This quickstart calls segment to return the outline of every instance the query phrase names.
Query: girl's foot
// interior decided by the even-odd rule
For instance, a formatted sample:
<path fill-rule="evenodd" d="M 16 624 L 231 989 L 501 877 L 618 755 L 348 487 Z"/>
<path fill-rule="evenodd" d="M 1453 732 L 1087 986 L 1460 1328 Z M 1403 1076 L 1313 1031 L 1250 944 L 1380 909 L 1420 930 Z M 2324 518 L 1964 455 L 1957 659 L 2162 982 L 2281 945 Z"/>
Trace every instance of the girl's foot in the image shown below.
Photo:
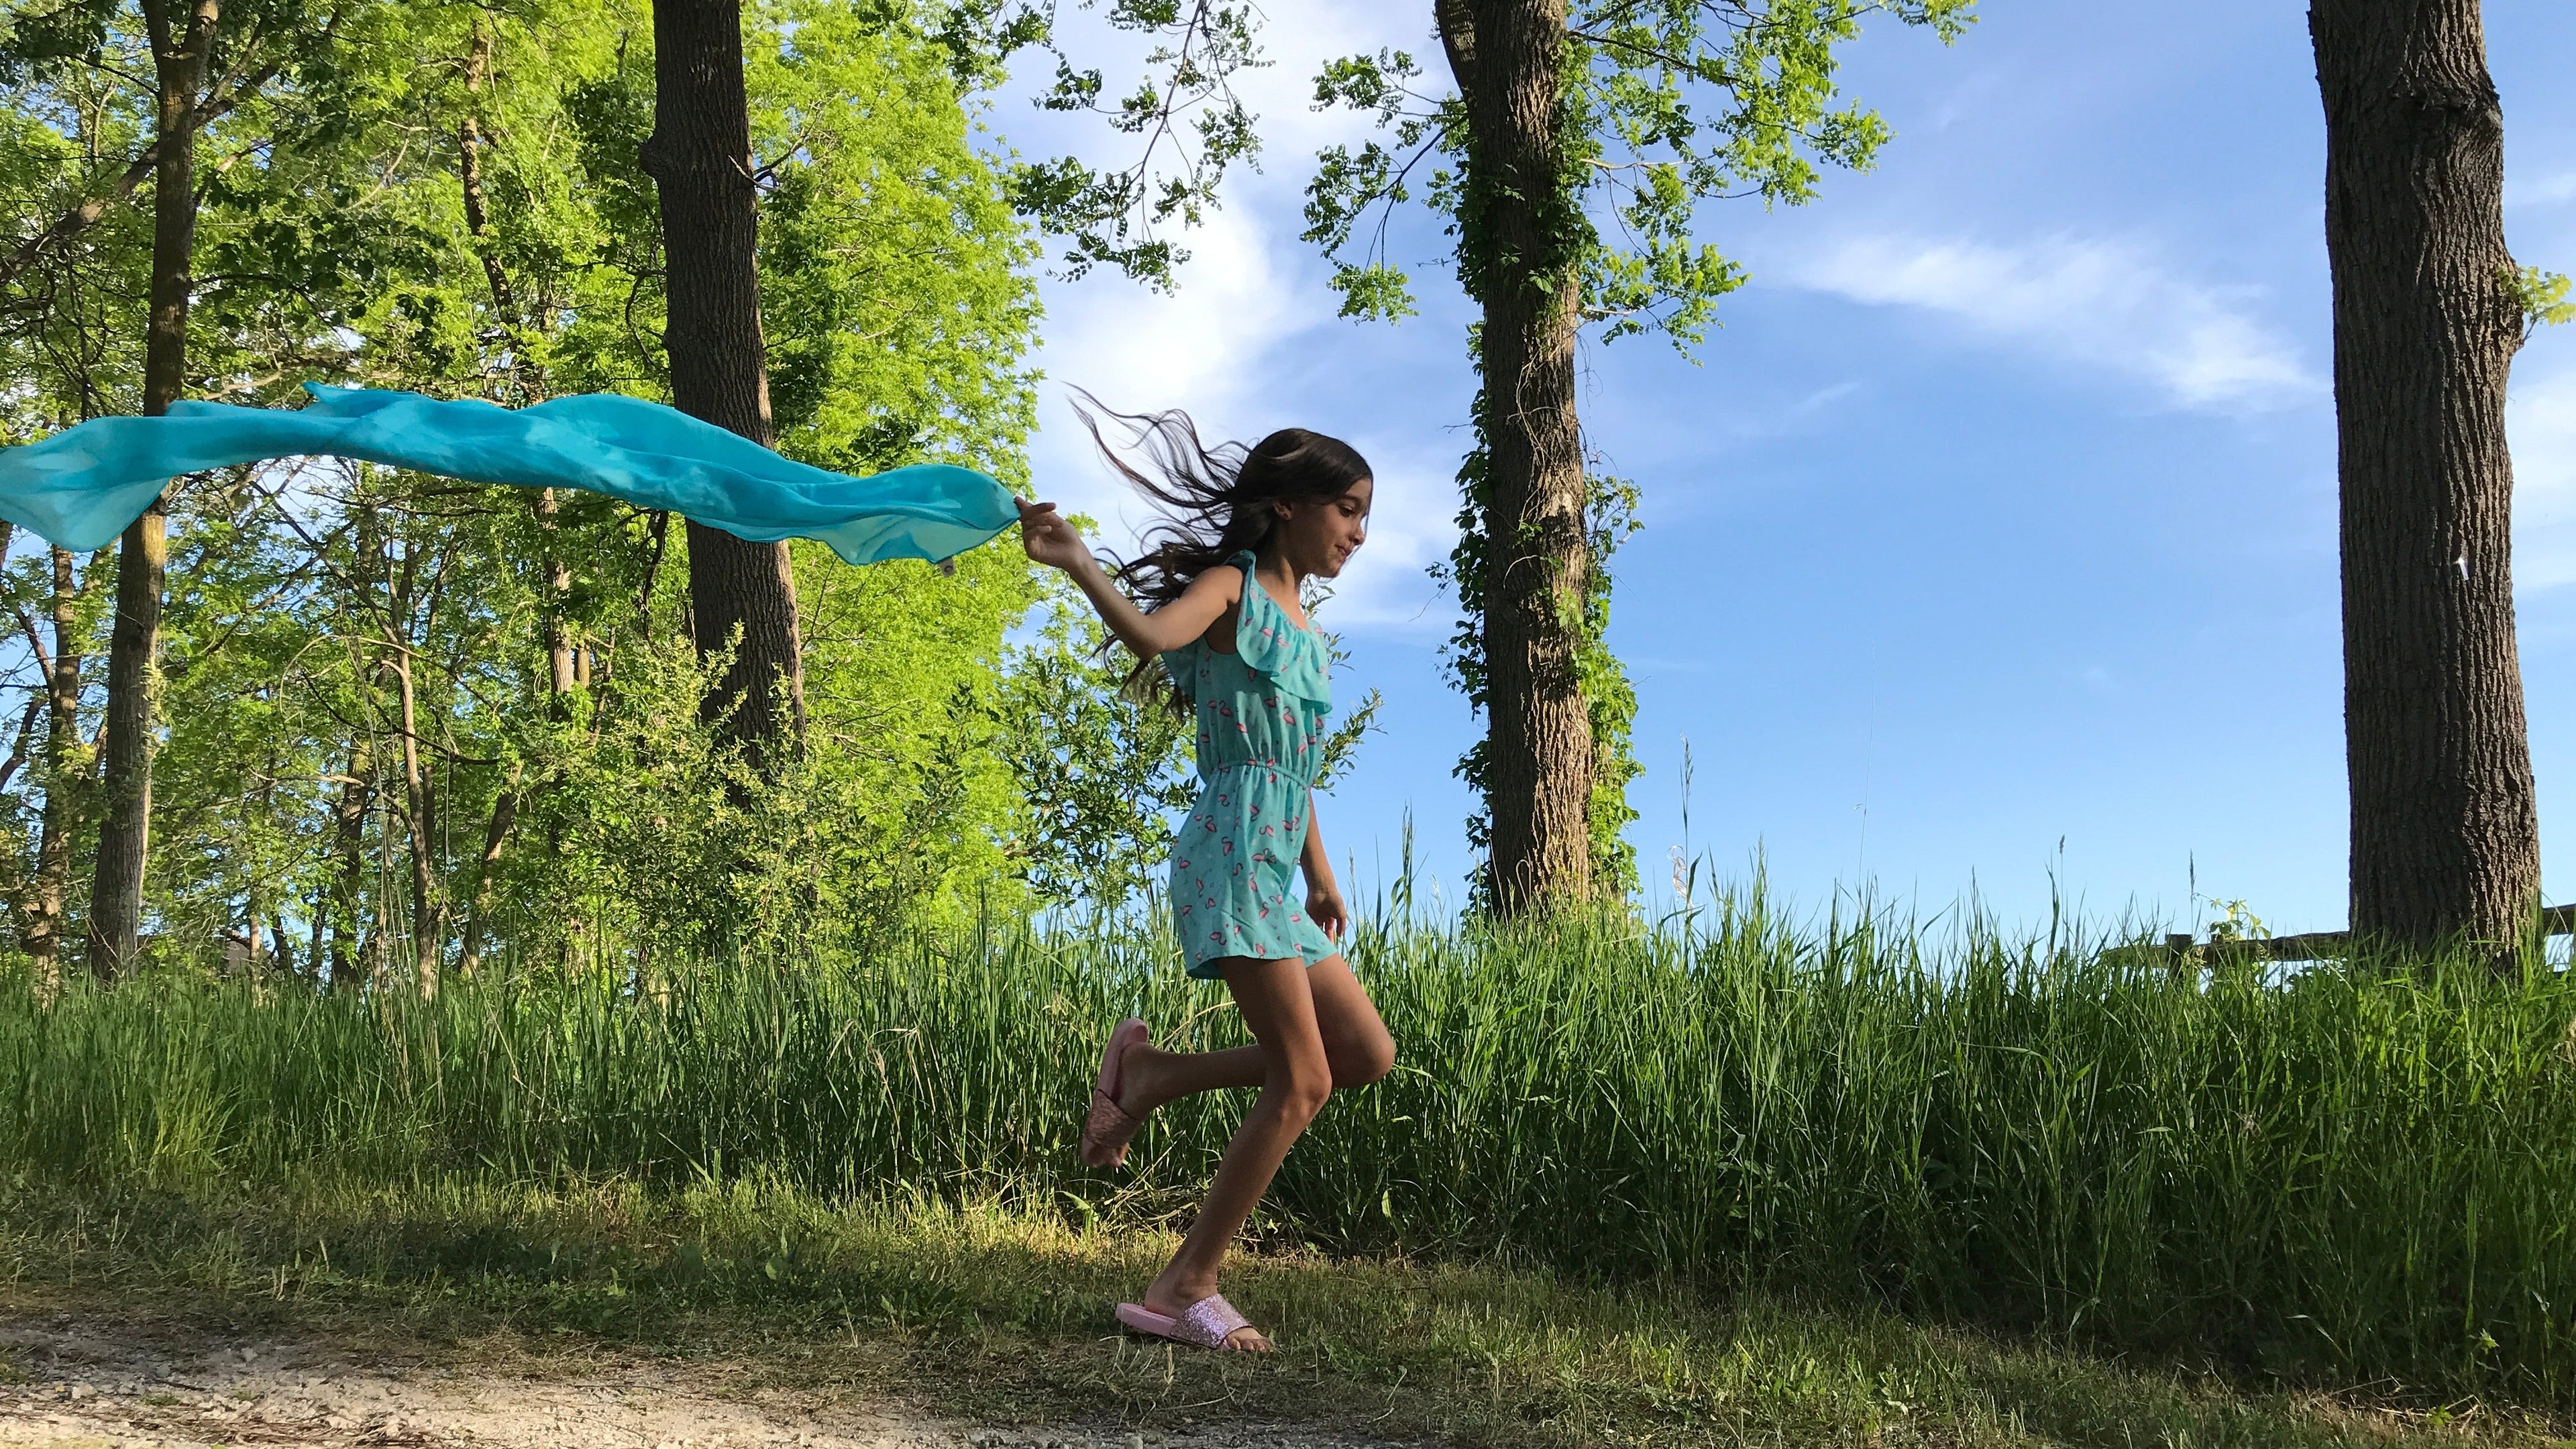
<path fill-rule="evenodd" d="M 1123 1162 L 1129 1142 L 1143 1124 L 1143 1112 L 1131 1112 L 1122 1104 L 1126 1058 L 1149 1039 L 1149 1030 L 1140 1018 L 1127 1018 L 1114 1029 L 1106 1047 L 1091 1104 L 1080 1137 L 1080 1157 L 1088 1166 L 1113 1168 Z"/>
<path fill-rule="evenodd" d="M 1183 1284 L 1170 1278 L 1168 1271 L 1149 1286 L 1142 1307 L 1153 1313 L 1187 1326 L 1194 1314 L 1203 1322 L 1212 1320 L 1224 1324 L 1217 1332 L 1218 1341 L 1199 1345 L 1249 1353 L 1270 1353 L 1275 1347 L 1262 1331 L 1242 1321 L 1240 1315 L 1217 1293 L 1214 1282 Z"/>
<path fill-rule="evenodd" d="M 1134 1331 L 1204 1349 L 1263 1354 L 1274 1351 L 1272 1344 L 1220 1295 L 1212 1294 L 1172 1313 L 1152 1306 L 1127 1303 L 1117 1305 L 1116 1316 L 1123 1325 Z"/>

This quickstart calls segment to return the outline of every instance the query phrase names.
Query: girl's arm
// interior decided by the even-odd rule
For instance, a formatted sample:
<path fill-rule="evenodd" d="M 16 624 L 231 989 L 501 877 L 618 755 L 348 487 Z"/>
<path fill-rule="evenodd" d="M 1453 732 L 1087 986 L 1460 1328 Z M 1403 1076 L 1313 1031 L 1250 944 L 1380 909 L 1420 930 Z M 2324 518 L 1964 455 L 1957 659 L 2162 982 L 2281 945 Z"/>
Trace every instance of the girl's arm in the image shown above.
<path fill-rule="evenodd" d="M 1020 512 L 1025 553 L 1033 560 L 1065 571 L 1115 635 L 1140 657 L 1149 658 L 1200 638 L 1240 596 L 1242 570 L 1226 566 L 1212 568 L 1191 583 L 1181 596 L 1149 614 L 1139 609 L 1108 578 L 1073 526 L 1049 503 L 1016 500 Z"/>
<path fill-rule="evenodd" d="M 1348 928 L 1347 909 L 1331 871 L 1328 855 L 1320 838 L 1319 820 L 1310 795 L 1308 802 L 1308 826 L 1300 862 L 1308 884 L 1307 913 L 1337 942 Z"/>

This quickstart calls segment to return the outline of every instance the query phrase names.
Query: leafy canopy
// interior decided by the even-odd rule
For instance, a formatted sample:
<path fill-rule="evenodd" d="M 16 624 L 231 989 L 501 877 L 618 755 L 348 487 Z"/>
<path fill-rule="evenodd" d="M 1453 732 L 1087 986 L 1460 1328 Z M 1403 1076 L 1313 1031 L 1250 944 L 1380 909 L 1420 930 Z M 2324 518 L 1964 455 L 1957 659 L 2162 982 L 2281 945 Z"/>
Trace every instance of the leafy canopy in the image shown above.
<path fill-rule="evenodd" d="M 1755 196 L 1768 205 L 1800 205 L 1816 195 L 1823 166 L 1868 170 L 1891 133 L 1880 115 L 1839 96 L 1837 51 L 1872 13 L 1931 28 L 1946 44 L 1971 24 L 1973 0 L 1580 0 L 1568 19 L 1558 135 L 1582 233 L 1573 249 L 1584 320 L 1605 325 L 1607 339 L 1655 330 L 1683 347 L 1702 341 L 1718 300 L 1746 280 L 1742 268 L 1693 234 L 1701 202 Z M 1331 61 L 1317 77 L 1313 104 L 1374 114 L 1382 136 L 1325 149 L 1307 192 L 1305 237 L 1333 260 L 1343 316 L 1392 320 L 1415 311 L 1410 276 L 1390 259 L 1386 237 L 1394 208 L 1419 196 L 1459 234 L 1463 170 L 1472 139 L 1462 97 L 1420 88 L 1423 72 L 1411 54 L 1390 50 Z"/>

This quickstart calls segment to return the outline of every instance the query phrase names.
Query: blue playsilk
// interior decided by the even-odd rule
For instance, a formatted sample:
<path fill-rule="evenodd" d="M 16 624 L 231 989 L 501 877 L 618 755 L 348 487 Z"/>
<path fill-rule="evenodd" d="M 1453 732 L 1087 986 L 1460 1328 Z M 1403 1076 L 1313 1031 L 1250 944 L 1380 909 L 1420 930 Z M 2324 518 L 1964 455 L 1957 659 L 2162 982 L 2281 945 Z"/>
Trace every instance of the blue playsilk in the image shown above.
<path fill-rule="evenodd" d="M 325 453 L 471 481 L 531 487 L 564 487 L 608 494 L 646 509 L 666 509 L 750 541 L 816 538 L 853 565 L 898 558 L 943 560 L 988 541 L 1018 518 L 1010 493 L 981 472 L 947 465 L 913 465 L 860 479 L 801 464 L 732 433 L 658 404 L 615 395 L 572 395 L 514 411 L 479 401 L 438 401 L 414 393 L 305 385 L 315 400 L 298 412 L 180 400 L 163 416 L 94 418 L 36 444 L 0 449 L 0 515 L 69 550 L 90 551 L 113 541 L 177 475 L 279 457 Z"/>

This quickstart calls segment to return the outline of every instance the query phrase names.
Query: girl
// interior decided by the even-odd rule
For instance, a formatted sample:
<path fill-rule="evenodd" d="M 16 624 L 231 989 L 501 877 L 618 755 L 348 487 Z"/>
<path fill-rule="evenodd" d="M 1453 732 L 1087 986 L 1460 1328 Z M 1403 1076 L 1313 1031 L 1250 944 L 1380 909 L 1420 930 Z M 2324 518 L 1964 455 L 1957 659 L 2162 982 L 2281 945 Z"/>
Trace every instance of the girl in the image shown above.
<path fill-rule="evenodd" d="M 1020 502 L 1024 547 L 1032 560 L 1066 570 L 1144 670 L 1159 656 L 1180 699 L 1195 710 L 1201 795 L 1174 844 L 1169 894 L 1191 977 L 1225 980 L 1258 1046 L 1187 1055 L 1156 1049 L 1144 1021 L 1128 1018 L 1112 1031 L 1081 1140 L 1086 1163 L 1115 1166 L 1150 1112 L 1182 1096 L 1224 1088 L 1259 1087 L 1260 1096 L 1228 1147 L 1196 1223 L 1140 1303 L 1119 1303 L 1117 1317 L 1134 1330 L 1205 1348 L 1267 1353 L 1272 1345 L 1217 1292 L 1219 1263 L 1289 1149 L 1335 1089 L 1373 1083 L 1392 1068 L 1393 1040 L 1335 944 L 1349 920 L 1313 819 L 1311 792 L 1329 709 L 1328 648 L 1305 617 L 1299 588 L 1307 577 L 1335 578 L 1365 537 L 1374 486 L 1367 463 L 1346 443 L 1302 429 L 1279 430 L 1252 446 L 1203 447 L 1187 415 L 1122 416 L 1152 462 L 1150 476 L 1101 448 L 1125 478 L 1170 513 L 1147 540 L 1151 549 L 1114 584 L 1053 504 Z M 1292 867 L 1304 870 L 1304 901 L 1293 900 Z"/>

